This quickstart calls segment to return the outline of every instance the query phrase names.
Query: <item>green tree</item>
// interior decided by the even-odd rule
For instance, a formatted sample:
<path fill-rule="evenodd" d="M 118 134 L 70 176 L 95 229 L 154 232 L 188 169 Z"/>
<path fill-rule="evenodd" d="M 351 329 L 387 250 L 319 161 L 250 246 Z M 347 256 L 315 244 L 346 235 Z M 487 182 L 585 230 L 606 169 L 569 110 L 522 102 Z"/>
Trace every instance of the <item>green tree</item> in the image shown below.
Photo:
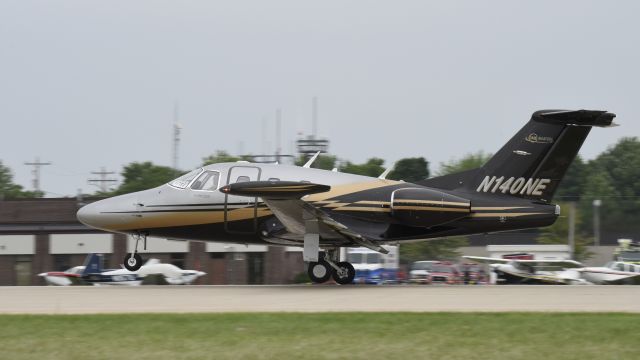
<path fill-rule="evenodd" d="M 440 163 L 440 169 L 437 174 L 440 176 L 457 173 L 463 171 L 481 167 L 490 159 L 492 155 L 480 151 L 475 153 L 471 153 L 466 155 L 460 159 L 453 159 L 448 162 Z"/>
<path fill-rule="evenodd" d="M 564 202 L 561 206 L 565 215 L 560 216 L 553 225 L 543 228 L 536 241 L 541 244 L 568 244 L 569 224 L 569 204 Z M 593 254 L 589 252 L 587 246 L 591 245 L 593 239 L 587 236 L 583 233 L 579 231 L 583 218 L 583 214 L 576 207 L 575 218 L 575 229 L 576 231 L 574 236 L 575 246 L 574 260 L 579 261 L 583 261 L 591 257 Z"/>
<path fill-rule="evenodd" d="M 585 184 L 587 179 L 587 175 L 589 171 L 588 165 L 587 165 L 579 154 L 570 165 L 554 197 L 555 198 L 561 201 L 576 201 L 580 200 L 581 196 L 584 192 Z"/>
<path fill-rule="evenodd" d="M 213 154 L 203 158 L 203 166 L 218 163 L 232 162 L 236 162 L 243 159 L 239 157 L 233 156 L 222 150 L 218 150 Z"/>
<path fill-rule="evenodd" d="M 608 232 L 634 234 L 640 232 L 640 224 L 637 220 L 640 216 L 640 140 L 636 137 L 620 139 L 615 145 L 610 147 L 593 160 L 588 163 L 580 208 L 586 219 L 591 219 L 593 212 L 593 200 L 598 199 L 602 201 L 602 205 L 600 209 L 601 219 L 601 227 L 604 233 Z M 582 228 L 590 232 L 592 231 L 592 221 L 586 221 Z"/>
<path fill-rule="evenodd" d="M 35 198 L 44 196 L 42 192 L 34 191 L 25 191 L 22 186 L 17 184 L 13 183 L 13 176 L 9 168 L 4 165 L 0 160 L 0 200 L 7 200 L 23 198 Z"/>
<path fill-rule="evenodd" d="M 409 182 L 416 182 L 428 178 L 429 174 L 428 161 L 423 157 L 418 157 L 414 158 L 404 158 L 395 163 L 393 171 L 389 174 L 387 178 L 395 180 L 403 180 Z"/>
<path fill-rule="evenodd" d="M 327 170 L 331 170 L 336 167 L 337 160 L 336 156 L 330 155 L 322 155 L 321 153 L 311 166 L 311 168 L 314 168 Z M 296 159 L 295 164 L 299 166 L 303 166 L 310 158 L 303 155 L 301 155 Z"/>
<path fill-rule="evenodd" d="M 427 260 L 453 260 L 459 257 L 461 254 L 458 249 L 463 246 L 469 245 L 466 237 L 451 237 L 420 242 L 406 243 L 400 244 L 400 262 L 404 264 L 409 264 L 416 261 Z"/>
<path fill-rule="evenodd" d="M 122 184 L 114 191 L 113 195 L 119 195 L 153 188 L 166 183 L 178 177 L 184 173 L 180 171 L 169 167 L 155 165 L 150 162 L 134 162 L 125 166 L 121 174 L 123 178 Z"/>
<path fill-rule="evenodd" d="M 340 166 L 339 170 L 344 173 L 348 173 L 373 177 L 377 177 L 382 174 L 385 170 L 383 166 L 385 160 L 378 158 L 371 158 L 366 162 L 362 164 L 355 164 L 348 161 Z"/>

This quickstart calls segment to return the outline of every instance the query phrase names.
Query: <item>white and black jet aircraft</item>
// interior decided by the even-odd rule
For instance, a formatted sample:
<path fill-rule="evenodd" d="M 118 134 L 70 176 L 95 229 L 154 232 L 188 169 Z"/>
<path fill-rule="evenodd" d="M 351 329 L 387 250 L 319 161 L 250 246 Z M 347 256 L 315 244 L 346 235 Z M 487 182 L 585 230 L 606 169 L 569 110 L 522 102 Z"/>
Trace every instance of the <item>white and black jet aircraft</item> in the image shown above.
<path fill-rule="evenodd" d="M 95 228 L 132 235 L 143 241 L 149 236 L 174 239 L 232 242 L 244 244 L 269 244 L 304 247 L 303 258 L 308 263 L 308 272 L 313 282 L 323 282 L 332 277 L 339 284 L 351 283 L 355 274 L 353 266 L 347 262 L 339 262 L 339 248 L 363 246 L 383 253 L 382 244 L 478 233 L 486 233 L 552 225 L 560 213 L 559 207 L 551 203 L 552 197 L 567 169 L 592 128 L 611 126 L 615 115 L 605 111 L 576 110 L 544 110 L 535 112 L 528 123 L 482 167 L 460 173 L 427 179 L 413 183 L 341 173 L 310 168 L 309 163 L 303 167 L 239 162 L 209 165 L 195 170 L 160 187 L 94 202 L 80 209 L 77 216 L 82 223 Z M 137 251 L 126 256 L 124 263 L 128 269 L 135 270 L 143 264 Z"/>

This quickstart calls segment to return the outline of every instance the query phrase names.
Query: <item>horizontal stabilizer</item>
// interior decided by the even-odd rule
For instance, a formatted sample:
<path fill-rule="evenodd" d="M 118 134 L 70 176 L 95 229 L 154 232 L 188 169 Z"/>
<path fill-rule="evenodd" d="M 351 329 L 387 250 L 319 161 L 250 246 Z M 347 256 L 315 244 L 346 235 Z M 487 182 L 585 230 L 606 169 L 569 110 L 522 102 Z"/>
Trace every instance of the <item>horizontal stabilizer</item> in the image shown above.
<path fill-rule="evenodd" d="M 534 113 L 532 117 L 536 121 L 555 124 L 586 126 L 592 126 L 605 127 L 612 126 L 612 122 L 616 115 L 607 111 L 595 110 L 542 110 Z"/>
<path fill-rule="evenodd" d="M 330 191 L 330 186 L 303 182 L 285 181 L 252 181 L 230 184 L 221 188 L 220 191 L 226 194 L 253 197 L 260 197 L 272 199 L 298 199 L 306 195 Z"/>

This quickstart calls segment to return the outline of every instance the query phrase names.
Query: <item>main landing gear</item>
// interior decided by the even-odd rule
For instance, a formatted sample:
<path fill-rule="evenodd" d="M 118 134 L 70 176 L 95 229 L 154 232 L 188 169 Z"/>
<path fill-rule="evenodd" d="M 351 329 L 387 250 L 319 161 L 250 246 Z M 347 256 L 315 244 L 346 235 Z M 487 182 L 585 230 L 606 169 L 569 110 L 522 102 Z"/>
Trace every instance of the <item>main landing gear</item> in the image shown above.
<path fill-rule="evenodd" d="M 327 255 L 320 253 L 318 258 L 319 262 L 310 262 L 308 266 L 308 274 L 312 282 L 317 283 L 323 283 L 327 281 L 332 277 L 336 283 L 343 285 L 350 284 L 352 283 L 355 277 L 355 268 L 348 262 L 337 262 L 338 258 L 338 250 L 330 250 Z"/>
<path fill-rule="evenodd" d="M 138 245 L 141 239 L 144 244 L 144 248 L 146 251 L 147 238 L 147 234 L 137 234 L 133 236 L 136 240 L 135 248 L 133 253 L 127 253 L 123 261 L 124 266 L 127 270 L 132 271 L 136 271 L 140 269 L 143 263 L 143 259 L 138 253 Z"/>

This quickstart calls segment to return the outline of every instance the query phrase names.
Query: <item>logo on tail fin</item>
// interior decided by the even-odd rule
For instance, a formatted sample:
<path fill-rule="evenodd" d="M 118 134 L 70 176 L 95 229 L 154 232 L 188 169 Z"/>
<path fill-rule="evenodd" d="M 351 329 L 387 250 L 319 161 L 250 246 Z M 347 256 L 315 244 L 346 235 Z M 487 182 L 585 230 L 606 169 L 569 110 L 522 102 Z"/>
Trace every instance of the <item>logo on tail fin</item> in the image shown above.
<path fill-rule="evenodd" d="M 526 142 L 527 141 L 533 143 L 553 143 L 554 141 L 553 137 L 545 136 L 540 136 L 536 133 L 532 133 L 525 137 Z"/>

